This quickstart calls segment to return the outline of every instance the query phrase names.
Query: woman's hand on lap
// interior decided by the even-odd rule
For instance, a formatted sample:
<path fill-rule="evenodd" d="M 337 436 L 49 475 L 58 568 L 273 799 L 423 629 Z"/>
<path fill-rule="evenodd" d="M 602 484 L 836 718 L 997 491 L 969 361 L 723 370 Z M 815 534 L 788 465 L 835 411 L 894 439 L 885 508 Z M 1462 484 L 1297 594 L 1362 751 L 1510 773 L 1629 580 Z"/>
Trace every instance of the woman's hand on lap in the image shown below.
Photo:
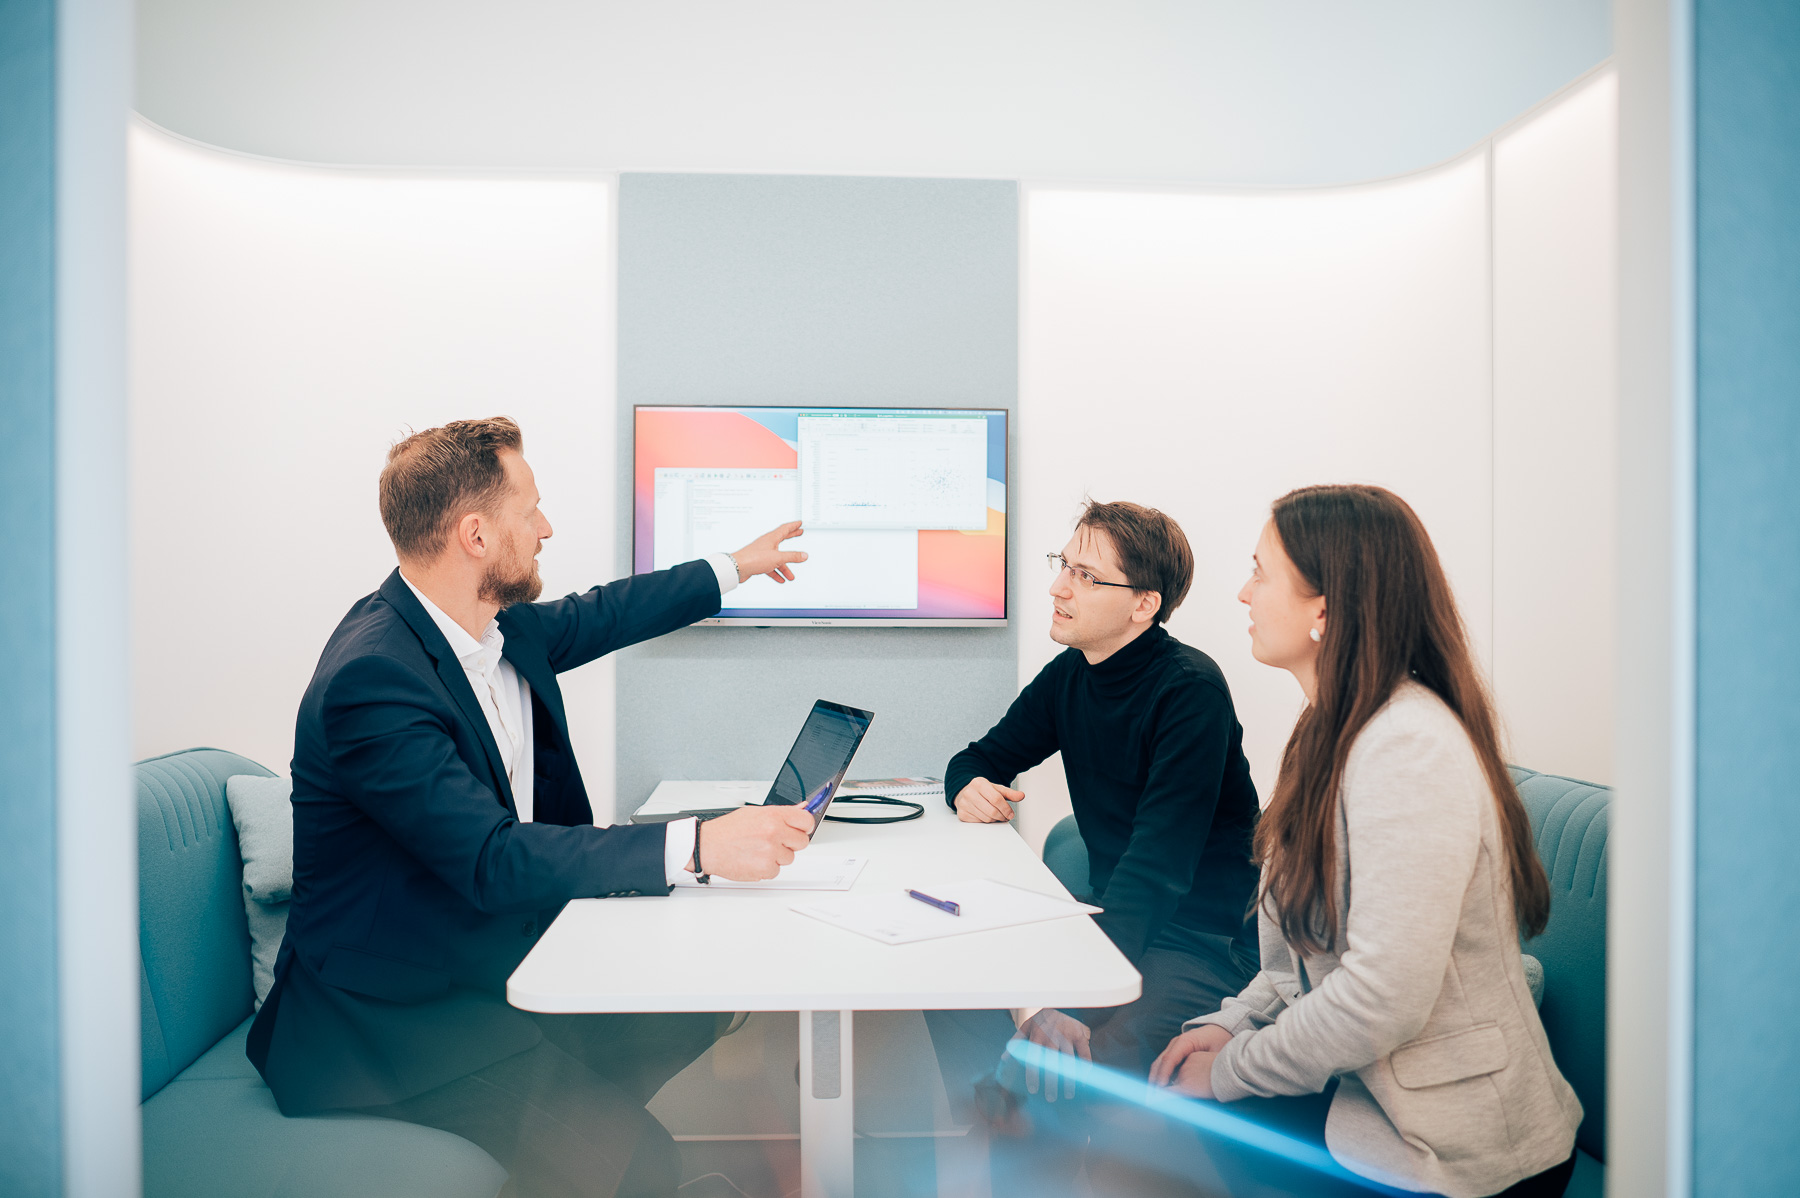
<path fill-rule="evenodd" d="M 1149 1075 L 1150 1083 L 1155 1086 L 1173 1087 L 1191 1093 L 1180 1081 L 1184 1073 L 1183 1066 L 1193 1056 L 1203 1054 L 1207 1057 L 1205 1068 L 1209 1075 L 1212 1060 L 1231 1040 L 1231 1034 L 1217 1025 L 1206 1024 L 1182 1033 L 1173 1039 L 1153 1063 Z M 1210 1084 L 1208 1080 L 1206 1094 L 1200 1096 L 1211 1097 Z"/>

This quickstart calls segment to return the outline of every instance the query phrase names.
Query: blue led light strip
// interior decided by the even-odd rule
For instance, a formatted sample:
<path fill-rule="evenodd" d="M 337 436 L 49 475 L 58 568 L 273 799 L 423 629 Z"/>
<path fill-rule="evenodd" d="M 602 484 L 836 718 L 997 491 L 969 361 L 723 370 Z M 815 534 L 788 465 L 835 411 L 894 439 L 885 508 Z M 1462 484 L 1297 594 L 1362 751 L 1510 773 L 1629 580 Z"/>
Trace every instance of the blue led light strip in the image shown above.
<path fill-rule="evenodd" d="M 1270 1129 L 1231 1113 L 1219 1105 L 1202 1102 L 1172 1091 L 1148 1085 L 1144 1079 L 1069 1055 L 1058 1053 L 1024 1039 L 1012 1039 L 1007 1046 L 1007 1053 L 1022 1063 L 1131 1104 L 1208 1133 L 1284 1159 L 1330 1177 L 1362 1187 L 1371 1194 L 1403 1195 L 1409 1192 L 1389 1187 L 1348 1170 L 1322 1147 Z"/>

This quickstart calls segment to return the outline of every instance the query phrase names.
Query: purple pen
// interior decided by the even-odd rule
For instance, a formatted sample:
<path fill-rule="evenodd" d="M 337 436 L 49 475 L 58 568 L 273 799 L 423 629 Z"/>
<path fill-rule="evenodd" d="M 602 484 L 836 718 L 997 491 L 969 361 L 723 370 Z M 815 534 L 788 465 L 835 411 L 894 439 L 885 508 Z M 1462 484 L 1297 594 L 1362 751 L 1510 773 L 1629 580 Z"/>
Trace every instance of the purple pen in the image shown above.
<path fill-rule="evenodd" d="M 960 905 L 954 901 L 938 899 L 916 890 L 907 889 L 906 893 L 909 897 L 937 908 L 953 916 L 960 916 Z"/>

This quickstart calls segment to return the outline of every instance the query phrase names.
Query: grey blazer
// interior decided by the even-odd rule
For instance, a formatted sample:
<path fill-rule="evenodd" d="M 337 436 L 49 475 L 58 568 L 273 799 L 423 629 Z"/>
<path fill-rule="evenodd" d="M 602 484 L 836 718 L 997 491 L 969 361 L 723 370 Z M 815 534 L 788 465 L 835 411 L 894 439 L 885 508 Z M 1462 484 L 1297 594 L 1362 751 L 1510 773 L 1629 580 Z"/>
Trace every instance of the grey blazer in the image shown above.
<path fill-rule="evenodd" d="M 1467 1198 L 1493 1195 L 1568 1158 L 1582 1113 L 1580 1103 L 1556 1067 L 1524 975 L 1503 841 L 1491 790 L 1462 724 L 1435 694 L 1411 681 L 1403 683 L 1352 745 L 1339 797 L 1337 851 L 1340 920 L 1336 953 L 1294 954 L 1265 909 L 1258 916 L 1263 968 L 1241 994 L 1187 1025 L 1217 1024 L 1234 1035 L 1213 1065 L 1211 1080 L 1218 1099 L 1317 1093 L 1339 1078 L 1326 1127 L 1327 1148 L 1348 1169 L 1391 1185 Z"/>

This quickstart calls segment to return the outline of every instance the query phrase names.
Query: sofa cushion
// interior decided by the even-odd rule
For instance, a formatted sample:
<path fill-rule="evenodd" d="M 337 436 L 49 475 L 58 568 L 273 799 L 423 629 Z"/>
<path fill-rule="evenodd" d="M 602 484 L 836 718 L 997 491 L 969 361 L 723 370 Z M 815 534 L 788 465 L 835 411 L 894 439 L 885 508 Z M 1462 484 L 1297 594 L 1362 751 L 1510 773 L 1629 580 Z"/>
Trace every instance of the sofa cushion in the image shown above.
<path fill-rule="evenodd" d="M 217 749 L 193 749 L 139 762 L 135 770 L 138 793 L 142 1039 L 142 1094 L 147 1099 L 251 1013 L 253 997 L 249 939 L 242 897 L 242 870 L 236 833 L 226 805 L 225 782 L 231 774 L 269 774 L 247 758 Z"/>
<path fill-rule="evenodd" d="M 293 827 L 290 779 L 280 776 L 234 775 L 226 780 L 226 795 L 239 840 L 239 848 L 243 863 L 243 884 L 246 895 L 264 905 L 278 905 L 291 900 L 293 865 Z"/>
<path fill-rule="evenodd" d="M 1576 1164 L 1573 1174 L 1564 1192 L 1563 1198 L 1604 1198 L 1605 1166 L 1593 1157 L 1577 1148 Z"/>
<path fill-rule="evenodd" d="M 226 793 L 243 860 L 243 900 L 250 934 L 256 1010 L 260 1008 L 272 985 L 274 964 L 283 938 L 291 899 L 293 864 L 293 826 L 290 778 L 235 774 L 226 781 Z"/>
<path fill-rule="evenodd" d="M 1522 962 L 1526 980 L 1534 1005 L 1541 1011 L 1544 996 L 1545 976 L 1542 964 L 1536 957 L 1529 954 L 1522 954 Z"/>
<path fill-rule="evenodd" d="M 1532 824 L 1535 843 L 1551 884 L 1552 908 L 1546 932 L 1529 942 L 1529 951 L 1541 961 L 1545 972 L 1541 1017 L 1557 1064 L 1583 1104 L 1585 1116 L 1576 1139 L 1581 1150 L 1602 1162 L 1605 1158 L 1606 910 L 1606 852 L 1611 791 L 1594 784 L 1513 767 L 1512 772 Z"/>
<path fill-rule="evenodd" d="M 469 1141 L 438 1129 L 348 1113 L 292 1118 L 281 1115 L 271 1094 L 245 1056 L 248 1018 L 143 1105 L 144 1198 L 444 1198 L 495 1198 L 507 1174 L 490 1156 Z"/>
<path fill-rule="evenodd" d="M 1065 817 L 1055 825 L 1045 840 L 1042 855 L 1043 861 L 1060 883 L 1079 901 L 1091 900 L 1091 888 L 1089 855 L 1074 816 Z"/>

